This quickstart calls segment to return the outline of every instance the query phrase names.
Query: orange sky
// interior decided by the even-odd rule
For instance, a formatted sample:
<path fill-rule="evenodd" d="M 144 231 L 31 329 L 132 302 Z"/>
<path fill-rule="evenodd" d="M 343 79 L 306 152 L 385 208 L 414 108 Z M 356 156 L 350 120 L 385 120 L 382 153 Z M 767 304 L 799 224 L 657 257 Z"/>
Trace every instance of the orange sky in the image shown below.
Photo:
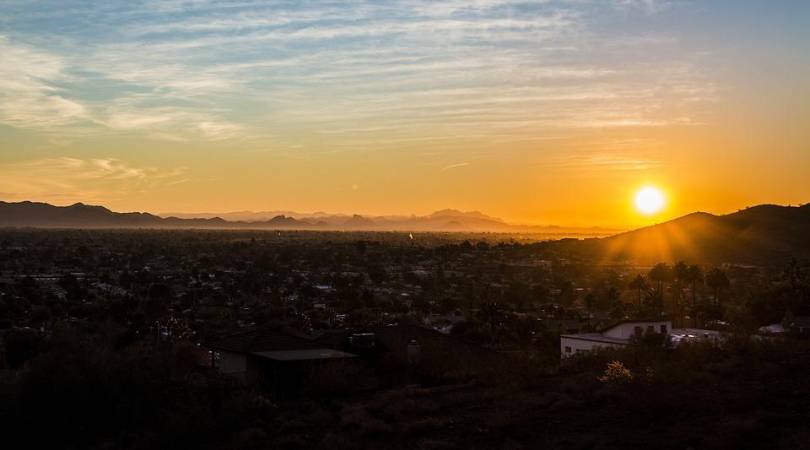
<path fill-rule="evenodd" d="M 349 11 L 332 5 L 223 7 L 207 0 L 187 5 L 123 4 L 115 15 L 90 7 L 50 15 L 42 4 L 13 3 L 0 7 L 0 57 L 6 63 L 0 69 L 0 199 L 97 203 L 120 211 L 223 212 L 239 210 L 319 211 L 370 214 L 425 214 L 444 208 L 477 210 L 517 223 L 633 227 L 700 210 L 724 214 L 757 203 L 799 204 L 810 200 L 810 105 L 808 7 L 802 2 L 711 2 L 520 2 L 493 0 L 476 2 L 375 1 Z M 668 196 L 668 206 L 659 214 L 646 218 L 633 209 L 633 193 L 646 184 L 660 187 Z"/>

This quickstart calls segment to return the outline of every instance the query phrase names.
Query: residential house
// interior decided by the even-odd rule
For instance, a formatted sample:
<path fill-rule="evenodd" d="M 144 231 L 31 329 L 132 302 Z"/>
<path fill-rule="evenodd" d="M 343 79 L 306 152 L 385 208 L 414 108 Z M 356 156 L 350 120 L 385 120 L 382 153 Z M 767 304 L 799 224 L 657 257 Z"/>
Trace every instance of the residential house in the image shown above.
<path fill-rule="evenodd" d="M 560 349 L 562 358 L 570 357 L 578 353 L 590 351 L 600 348 L 620 348 L 629 344 L 633 338 L 651 334 L 661 334 L 669 336 L 672 328 L 671 320 L 625 320 L 610 326 L 597 332 L 589 333 L 564 334 L 560 335 Z"/>
<path fill-rule="evenodd" d="M 357 355 L 331 348 L 307 338 L 284 330 L 261 329 L 225 337 L 208 345 L 212 352 L 212 365 L 221 373 L 231 375 L 246 383 L 262 383 L 273 389 L 292 390 L 299 388 L 308 377 L 319 371 L 328 371 L 342 364 L 350 363 Z"/>

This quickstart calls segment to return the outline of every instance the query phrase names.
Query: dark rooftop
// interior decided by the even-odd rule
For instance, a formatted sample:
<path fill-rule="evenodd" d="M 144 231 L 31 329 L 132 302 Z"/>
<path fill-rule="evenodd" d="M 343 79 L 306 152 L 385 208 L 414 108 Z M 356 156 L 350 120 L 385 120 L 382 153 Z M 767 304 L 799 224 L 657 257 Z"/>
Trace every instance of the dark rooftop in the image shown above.
<path fill-rule="evenodd" d="M 277 351 L 254 352 L 253 355 L 277 361 L 300 361 L 315 360 L 336 359 L 353 358 L 357 355 L 330 349 L 321 348 L 319 349 L 295 350 Z"/>
<path fill-rule="evenodd" d="M 324 346 L 307 338 L 295 335 L 289 332 L 270 329 L 272 330 L 257 330 L 231 335 L 209 344 L 210 349 L 211 348 L 242 353 L 252 353 L 286 351 L 297 350 L 322 350 Z"/>

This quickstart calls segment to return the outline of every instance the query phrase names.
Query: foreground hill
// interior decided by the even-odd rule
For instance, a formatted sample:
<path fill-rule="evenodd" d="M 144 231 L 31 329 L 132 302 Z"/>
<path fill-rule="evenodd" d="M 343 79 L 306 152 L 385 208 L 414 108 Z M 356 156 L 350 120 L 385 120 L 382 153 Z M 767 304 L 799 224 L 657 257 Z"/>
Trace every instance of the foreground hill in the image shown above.
<path fill-rule="evenodd" d="M 458 379 L 446 375 L 448 366 L 436 360 L 408 369 L 410 384 L 383 385 L 379 390 L 354 390 L 367 372 L 342 369 L 326 372 L 333 375 L 308 384 L 303 393 L 275 396 L 195 366 L 189 345 L 114 347 L 104 339 L 77 339 L 51 340 L 29 368 L 3 377 L 0 416 L 8 449 L 72 449 L 81 448 L 130 450 L 176 448 L 249 450 L 258 448 L 347 450 L 366 449 L 504 450 L 539 449 L 581 450 L 644 449 L 680 450 L 689 449 L 807 449 L 810 438 L 807 423 L 810 418 L 810 350 L 805 341 L 738 340 L 722 348 L 699 344 L 667 351 L 657 347 L 634 347 L 599 355 L 590 355 L 566 365 L 558 365 L 556 355 L 543 365 L 518 353 L 498 367 L 486 366 L 474 378 Z M 610 361 L 621 361 L 629 377 L 614 376 L 604 370 Z"/>
<path fill-rule="evenodd" d="M 610 260 L 631 260 L 648 263 L 681 260 L 714 262 L 763 263 L 774 260 L 789 258 L 810 258 L 810 204 L 798 207 L 770 205 L 754 206 L 731 214 L 719 216 L 700 212 L 690 214 L 668 222 L 601 239 L 582 241 L 570 244 L 580 250 Z"/>

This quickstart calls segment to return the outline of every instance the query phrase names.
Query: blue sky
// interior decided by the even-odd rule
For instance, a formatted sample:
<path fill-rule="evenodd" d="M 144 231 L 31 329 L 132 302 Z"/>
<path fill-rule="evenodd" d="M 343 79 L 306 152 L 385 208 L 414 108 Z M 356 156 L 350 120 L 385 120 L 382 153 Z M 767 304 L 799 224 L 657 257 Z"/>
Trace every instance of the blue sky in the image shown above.
<path fill-rule="evenodd" d="M 478 116 L 514 118 L 500 110 L 479 107 L 482 100 L 495 97 L 506 107 L 523 110 L 526 96 L 552 102 L 578 97 L 599 99 L 617 94 L 613 87 L 642 91 L 640 84 L 661 76 L 660 70 L 680 71 L 683 83 L 704 83 L 694 66 L 701 63 L 701 46 L 685 51 L 671 33 L 670 12 L 685 20 L 694 19 L 693 7 L 662 1 L 550 2 L 478 1 L 300 2 L 200 1 L 106 2 L 5 2 L 1 32 L 6 55 L 19 62 L 31 89 L 32 110 L 5 108 L 6 123 L 21 126 L 73 125 L 76 133 L 91 132 L 93 127 L 151 132 L 167 139 L 224 139 L 238 135 L 255 137 L 268 132 L 267 120 L 308 127 L 327 133 L 356 129 L 361 121 L 397 130 L 450 116 L 471 122 Z M 610 111 L 571 110 L 547 116 L 546 122 L 565 125 L 572 115 L 586 113 L 583 123 L 660 121 L 635 110 L 618 117 Z M 425 108 L 433 112 L 429 116 L 413 110 Z"/>

